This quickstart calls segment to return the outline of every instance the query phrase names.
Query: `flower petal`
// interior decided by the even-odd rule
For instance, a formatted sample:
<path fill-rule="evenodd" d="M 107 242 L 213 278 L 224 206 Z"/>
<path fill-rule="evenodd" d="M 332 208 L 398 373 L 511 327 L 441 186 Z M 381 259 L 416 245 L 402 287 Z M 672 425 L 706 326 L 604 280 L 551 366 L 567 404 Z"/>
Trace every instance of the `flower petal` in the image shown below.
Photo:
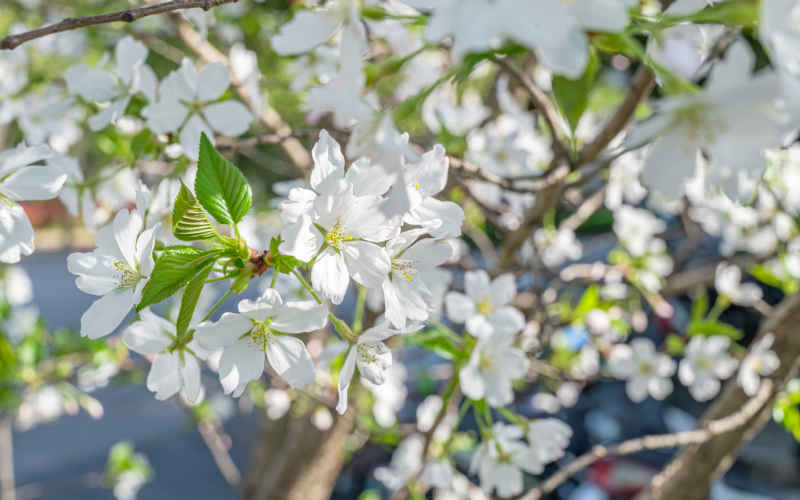
<path fill-rule="evenodd" d="M 122 322 L 134 306 L 134 292 L 132 288 L 123 288 L 114 290 L 95 301 L 84 313 L 81 318 L 81 335 L 94 339 L 103 337 L 113 332 Z"/>
<path fill-rule="evenodd" d="M 267 343 L 266 355 L 271 367 L 293 388 L 301 388 L 314 382 L 315 376 L 314 366 L 310 354 L 301 340 L 295 337 L 286 335 L 272 335 Z"/>

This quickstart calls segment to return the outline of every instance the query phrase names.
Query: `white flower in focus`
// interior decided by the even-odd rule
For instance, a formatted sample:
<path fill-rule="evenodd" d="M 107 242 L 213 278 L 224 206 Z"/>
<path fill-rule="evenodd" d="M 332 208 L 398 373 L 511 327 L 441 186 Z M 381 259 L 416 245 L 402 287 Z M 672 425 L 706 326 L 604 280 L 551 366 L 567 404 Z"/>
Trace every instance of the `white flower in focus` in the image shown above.
<path fill-rule="evenodd" d="M 240 396 L 249 382 L 260 377 L 263 371 L 265 355 L 272 369 L 293 388 L 300 388 L 314 382 L 314 368 L 311 356 L 303 342 L 293 335 L 322 328 L 327 324 L 328 312 L 325 307 L 312 301 L 291 301 L 284 303 L 279 293 L 273 289 L 268 289 L 256 301 L 244 300 L 239 302 L 238 313 L 224 313 L 217 322 L 204 322 L 196 327 L 195 336 L 199 345 L 209 350 L 223 349 L 219 370 L 220 379 L 225 392 Z"/>
<path fill-rule="evenodd" d="M 153 356 L 150 370 L 146 380 L 147 388 L 155 394 L 156 399 L 165 400 L 180 392 L 192 404 L 199 403 L 204 393 L 201 381 L 201 368 L 197 356 L 204 358 L 206 353 L 200 349 L 195 340 L 173 350 L 168 349 L 175 343 L 175 325 L 145 308 L 139 313 L 141 319 L 131 324 L 122 332 L 122 340 L 130 349 L 144 356 Z"/>
<path fill-rule="evenodd" d="M 771 350 L 772 345 L 774 341 L 774 334 L 768 333 L 752 345 L 748 353 L 742 361 L 737 377 L 737 381 L 747 395 L 753 397 L 758 391 L 761 384 L 761 377 L 770 375 L 775 372 L 781 363 L 775 352 Z"/>
<path fill-rule="evenodd" d="M 524 315 L 509 304 L 517 292 L 513 274 L 505 274 L 496 278 L 490 283 L 488 274 L 483 270 L 466 272 L 464 279 L 465 294 L 457 292 L 449 292 L 445 299 L 448 319 L 456 323 L 465 323 L 468 332 L 478 338 L 489 338 L 493 333 L 512 334 L 521 330 L 524 325 Z"/>
<path fill-rule="evenodd" d="M 141 94 L 150 102 L 156 98 L 157 77 L 151 68 L 144 62 L 149 52 L 143 43 L 136 41 L 130 36 L 125 36 L 116 44 L 114 58 L 115 56 L 114 74 L 98 68 L 91 68 L 83 64 L 70 67 L 64 75 L 70 93 L 78 95 L 87 102 L 102 102 L 107 104 L 100 112 L 89 118 L 90 130 L 97 131 L 117 121 L 124 113 L 134 95 Z"/>
<path fill-rule="evenodd" d="M 382 287 L 387 318 L 395 328 L 405 328 L 407 320 L 423 321 L 428 318 L 433 300 L 433 296 L 430 287 L 434 285 L 433 281 L 437 276 L 434 270 L 452 257 L 454 249 L 448 242 L 419 237 L 424 235 L 425 229 L 407 231 L 388 241 L 385 248 L 391 258 L 391 273 L 383 282 Z"/>
<path fill-rule="evenodd" d="M 221 63 L 210 63 L 198 72 L 194 64 L 188 58 L 184 58 L 180 68 L 173 71 L 161 82 L 158 100 L 142 108 L 142 115 L 147 118 L 147 126 L 157 133 L 178 132 L 181 147 L 185 155 L 192 160 L 197 160 L 201 133 L 205 132 L 212 142 L 214 135 L 212 130 L 231 137 L 238 136 L 246 132 L 253 118 L 248 109 L 240 102 L 233 100 L 217 102 L 230 85 L 230 70 Z"/>
<path fill-rule="evenodd" d="M 361 377 L 377 386 L 384 384 L 388 371 L 392 365 L 392 353 L 383 341 L 397 334 L 407 334 L 412 333 L 420 329 L 422 325 L 411 325 L 403 330 L 391 329 L 389 322 L 384 321 L 360 334 L 356 343 L 350 345 L 343 365 L 338 376 L 338 387 L 339 399 L 336 409 L 339 414 L 344 414 L 348 406 L 348 391 L 356 366 Z"/>
<path fill-rule="evenodd" d="M 626 392 L 631 401 L 638 403 L 644 400 L 649 393 L 654 399 L 662 400 L 673 391 L 671 376 L 675 373 L 676 367 L 675 362 L 668 355 L 657 352 L 652 341 L 644 338 L 638 338 L 631 341 L 630 345 L 624 344 L 615 344 L 609 358 L 609 367 L 613 375 L 618 378 L 627 380 L 626 387 Z"/>
<path fill-rule="evenodd" d="M 685 356 L 680 363 L 678 373 L 680 381 L 689 388 L 691 395 L 698 401 L 702 402 L 710 400 L 719 392 L 721 384 L 719 379 L 726 379 L 731 376 L 736 369 L 738 361 L 727 354 L 730 343 L 730 338 L 717 335 L 708 337 L 700 335 L 694 335 L 686 348 Z"/>
<path fill-rule="evenodd" d="M 459 381 L 462 392 L 471 399 L 476 400 L 485 399 L 491 406 L 505 406 L 513 401 L 512 381 L 523 377 L 527 371 L 528 363 L 524 353 L 519 349 L 513 347 L 514 335 L 496 333 L 488 337 L 480 339 L 474 349 L 468 362 L 461 370 L 459 374 Z"/>
<path fill-rule="evenodd" d="M 312 152 L 315 165 L 310 177 L 311 189 L 295 188 L 290 193 L 290 202 L 281 205 L 282 219 L 289 222 L 281 232 L 282 242 L 280 248 L 281 253 L 291 255 L 304 262 L 313 261 L 311 272 L 312 285 L 335 304 L 341 303 L 347 291 L 351 276 L 357 282 L 369 288 L 379 288 L 392 268 L 386 249 L 378 245 L 399 233 L 399 220 L 387 218 L 380 209 L 386 199 L 370 192 L 369 177 L 357 175 L 359 171 L 354 165 L 344 177 L 344 160 L 338 145 L 323 131 Z M 364 196 L 358 195 L 363 191 L 368 191 Z"/>
<path fill-rule="evenodd" d="M 449 166 L 449 160 L 442 145 L 436 145 L 432 150 L 423 154 L 419 162 L 409 165 L 403 170 L 401 186 L 396 183 L 389 196 L 389 203 L 396 212 L 407 212 L 403 218 L 404 223 L 425 228 L 435 238 L 455 238 L 461 236 L 461 228 L 465 217 L 462 208 L 454 202 L 440 200 L 434 197 L 446 188 Z M 408 206 L 406 210 L 406 199 Z"/>
<path fill-rule="evenodd" d="M 754 283 L 741 283 L 741 271 L 739 267 L 735 265 L 723 262 L 717 266 L 715 276 L 715 287 L 719 293 L 724 295 L 733 303 L 744 306 L 750 306 L 762 299 L 762 292 L 758 285 Z"/>
<path fill-rule="evenodd" d="M 11 264 L 19 262 L 22 255 L 31 255 L 34 250 L 34 231 L 26 213 L 17 202 L 28 200 L 47 200 L 57 196 L 67 177 L 58 167 L 35 165 L 53 154 L 49 147 L 43 145 L 28 147 L 21 144 L 17 147 L 0 153 L 0 262 Z"/>
<path fill-rule="evenodd" d="M 154 233 L 157 228 L 144 229 L 144 222 L 139 212 L 123 209 L 115 216 L 114 220 L 99 231 L 95 238 L 96 248 L 93 252 L 69 254 L 67 261 L 69 272 L 77 275 L 76 286 L 85 293 L 101 296 L 83 314 L 81 320 L 81 334 L 93 339 L 100 338 L 113 332 L 137 303 L 154 267 L 153 251 L 155 243 Z"/>

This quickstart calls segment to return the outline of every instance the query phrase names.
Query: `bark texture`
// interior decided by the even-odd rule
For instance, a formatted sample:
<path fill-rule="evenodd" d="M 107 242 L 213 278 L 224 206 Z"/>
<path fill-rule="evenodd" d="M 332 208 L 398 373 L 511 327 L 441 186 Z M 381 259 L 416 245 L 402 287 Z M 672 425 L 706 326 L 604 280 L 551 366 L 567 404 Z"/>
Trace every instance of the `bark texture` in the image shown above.
<path fill-rule="evenodd" d="M 290 412 L 283 418 L 274 422 L 264 417 L 258 444 L 255 448 L 251 465 L 246 478 L 243 491 L 245 500 L 328 500 L 344 463 L 345 444 L 352 427 L 352 420 L 348 414 L 336 417 L 332 426 L 326 431 L 320 431 L 311 423 L 311 411 L 299 418 Z"/>
<path fill-rule="evenodd" d="M 776 309 L 772 316 L 766 319 L 760 330 L 759 338 L 770 331 L 776 336 L 772 349 L 780 359 L 781 365 L 771 378 L 775 381 L 771 395 L 760 411 L 743 426 L 731 432 L 721 434 L 701 444 L 690 445 L 679 453 L 667 467 L 652 480 L 649 490 L 639 497 L 650 500 L 704 500 L 708 495 L 712 483 L 729 469 L 742 448 L 767 422 L 770 417 L 775 399 L 788 381 L 797 374 L 800 357 L 800 294 L 786 298 Z M 703 416 L 704 421 L 717 419 L 734 413 L 750 399 L 741 389 L 734 378 L 727 382 L 721 395 Z"/>

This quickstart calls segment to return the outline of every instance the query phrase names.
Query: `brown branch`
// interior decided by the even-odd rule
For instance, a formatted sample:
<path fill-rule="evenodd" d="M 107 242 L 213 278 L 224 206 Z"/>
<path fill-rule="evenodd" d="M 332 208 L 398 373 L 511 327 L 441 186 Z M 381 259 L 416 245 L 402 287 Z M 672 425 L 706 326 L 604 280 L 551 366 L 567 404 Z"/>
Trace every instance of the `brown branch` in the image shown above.
<path fill-rule="evenodd" d="M 491 59 L 506 72 L 520 83 L 527 91 L 537 110 L 541 113 L 551 132 L 554 152 L 557 157 L 569 160 L 569 150 L 566 145 L 566 139 L 560 124 L 562 120 L 551 96 L 539 87 L 528 74 L 519 69 L 506 59 L 495 57 Z"/>
<path fill-rule="evenodd" d="M 13 454 L 13 446 L 12 417 L 10 413 L 0 414 L 0 500 L 15 500 L 16 496 L 14 473 Z"/>
<path fill-rule="evenodd" d="M 241 473 L 229 454 L 228 447 L 220 431 L 220 426 L 218 422 L 214 422 L 203 420 L 197 423 L 197 428 L 204 442 L 211 453 L 215 463 L 226 481 L 231 486 L 236 488 L 240 485 L 242 477 Z"/>
<path fill-rule="evenodd" d="M 601 130 L 593 140 L 584 146 L 579 155 L 577 163 L 579 166 L 594 161 L 605 148 L 627 125 L 639 104 L 648 96 L 655 86 L 655 79 L 653 74 L 647 66 L 643 65 L 637 71 L 632 81 L 632 85 L 625 98 L 615 112 L 603 126 Z"/>
<path fill-rule="evenodd" d="M 57 23 L 22 33 L 8 36 L 0 40 L 0 50 L 12 50 L 22 44 L 35 39 L 61 32 L 78 29 L 89 26 L 117 22 L 123 22 L 130 23 L 142 18 L 150 16 L 184 9 L 201 8 L 205 10 L 224 4 L 237 2 L 239 0 L 175 0 L 155 5 L 93 16 L 65 19 Z"/>
<path fill-rule="evenodd" d="M 739 409 L 726 417 L 706 422 L 700 429 L 670 434 L 654 435 L 628 440 L 612 446 L 596 445 L 588 452 L 580 456 L 559 470 L 538 486 L 522 496 L 519 500 L 538 500 L 543 495 L 553 491 L 571 477 L 600 459 L 610 456 L 627 455 L 643 451 L 670 448 L 706 442 L 716 436 L 731 432 L 741 427 L 759 413 L 771 396 L 774 383 L 770 380 L 763 380 L 758 393 Z"/>
<path fill-rule="evenodd" d="M 743 445 L 749 441 L 768 422 L 772 412 L 772 404 L 786 384 L 797 374 L 800 363 L 800 338 L 797 334 L 797 325 L 800 320 L 800 295 L 793 295 L 785 298 L 761 325 L 759 335 L 755 342 L 769 332 L 774 334 L 773 352 L 777 354 L 780 362 L 779 367 L 771 377 L 774 381 L 768 398 L 761 410 L 733 432 L 723 433 L 699 444 L 692 444 L 684 449 L 652 480 L 649 490 L 640 497 L 652 500 L 666 500 L 670 499 L 697 500 L 707 498 L 712 482 L 723 474 L 731 467 Z M 709 421 L 730 413 L 745 405 L 749 398 L 733 378 L 725 384 L 722 393 L 704 415 L 704 420 Z"/>

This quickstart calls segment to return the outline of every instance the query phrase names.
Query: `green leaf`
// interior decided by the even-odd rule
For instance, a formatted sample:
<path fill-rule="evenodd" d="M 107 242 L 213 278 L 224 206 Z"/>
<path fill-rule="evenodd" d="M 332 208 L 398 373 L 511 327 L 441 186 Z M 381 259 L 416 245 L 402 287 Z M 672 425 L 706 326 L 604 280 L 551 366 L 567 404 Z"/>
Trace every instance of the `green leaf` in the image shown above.
<path fill-rule="evenodd" d="M 592 310 L 598 308 L 600 301 L 600 294 L 599 289 L 596 285 L 592 285 L 587 288 L 575 309 L 573 315 L 573 320 L 579 320 L 581 319 Z"/>
<path fill-rule="evenodd" d="M 176 326 L 176 331 L 179 338 L 183 336 L 188 329 L 192 319 L 206 279 L 210 273 L 214 265 L 214 261 L 209 261 L 194 278 L 187 284 L 182 296 L 180 308 Z"/>
<path fill-rule="evenodd" d="M 160 302 L 171 296 L 196 276 L 209 262 L 214 263 L 220 254 L 220 250 L 204 250 L 189 246 L 181 245 L 166 247 L 156 261 L 151 277 L 143 291 L 142 298 L 136 309 L 138 311 L 149 305 Z"/>
<path fill-rule="evenodd" d="M 454 360 L 461 357 L 461 350 L 454 344 L 452 340 L 447 334 L 436 328 L 420 331 L 406 338 L 408 342 L 412 343 L 431 351 L 436 354 L 445 359 Z"/>
<path fill-rule="evenodd" d="M 247 214 L 252 204 L 252 190 L 240 170 L 218 153 L 203 132 L 201 137 L 197 175 L 195 185 L 195 192 L 199 202 L 219 223 L 231 225 L 237 223 Z"/>
<path fill-rule="evenodd" d="M 187 187 L 181 182 L 181 188 L 175 201 L 172 217 L 172 225 L 173 233 L 177 239 L 184 241 L 194 241 L 212 238 L 217 234 L 203 209 L 195 197 Z"/>
<path fill-rule="evenodd" d="M 598 57 L 594 50 L 590 50 L 589 59 L 584 74 L 576 80 L 571 80 L 561 76 L 555 76 L 552 83 L 553 93 L 560 109 L 573 131 L 577 126 L 578 122 L 588 105 L 589 101 L 589 95 L 596 78 L 601 65 Z"/>
<path fill-rule="evenodd" d="M 692 305 L 690 320 L 692 322 L 700 322 L 709 312 L 709 305 L 706 287 L 699 287 L 694 301 Z"/>
<path fill-rule="evenodd" d="M 742 339 L 743 333 L 741 330 L 726 323 L 712 320 L 704 320 L 702 321 L 692 321 L 688 326 L 688 333 L 691 335 L 702 335 L 706 336 L 721 335 L 728 337 L 734 340 Z"/>
<path fill-rule="evenodd" d="M 669 355 L 674 356 L 679 356 L 683 355 L 685 347 L 685 341 L 679 336 L 673 333 L 672 333 L 667 336 L 666 341 L 666 350 Z"/>
<path fill-rule="evenodd" d="M 303 262 L 292 256 L 279 254 L 279 246 L 281 242 L 281 237 L 279 236 L 276 238 L 272 238 L 270 245 L 269 258 L 275 270 L 281 273 L 287 274 L 291 274 L 292 271 Z"/>

